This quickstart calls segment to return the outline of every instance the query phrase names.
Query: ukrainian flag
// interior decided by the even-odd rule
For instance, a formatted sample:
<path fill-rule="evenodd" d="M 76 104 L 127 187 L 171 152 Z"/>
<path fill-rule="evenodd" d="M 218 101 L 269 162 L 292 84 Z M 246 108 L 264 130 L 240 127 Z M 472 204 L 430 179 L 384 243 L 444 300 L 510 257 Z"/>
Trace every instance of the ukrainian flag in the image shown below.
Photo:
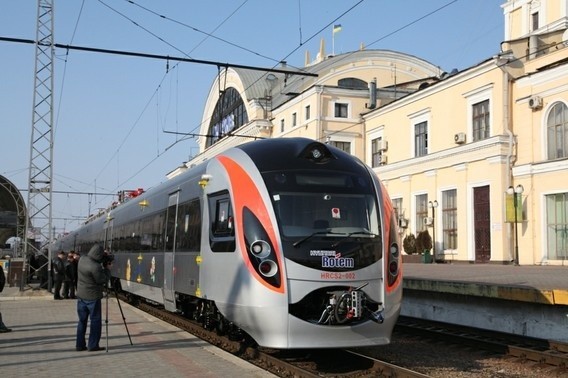
<path fill-rule="evenodd" d="M 333 26 L 333 32 L 334 34 L 341 31 L 342 29 L 342 28 L 341 24 L 337 24 Z"/>

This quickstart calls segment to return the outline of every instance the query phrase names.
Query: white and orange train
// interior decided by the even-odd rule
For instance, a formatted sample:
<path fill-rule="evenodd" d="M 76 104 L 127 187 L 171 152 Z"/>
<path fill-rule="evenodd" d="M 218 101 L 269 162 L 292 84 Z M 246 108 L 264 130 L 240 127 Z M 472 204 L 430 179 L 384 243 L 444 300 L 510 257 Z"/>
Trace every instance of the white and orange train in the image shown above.
<path fill-rule="evenodd" d="M 115 255 L 111 273 L 123 291 L 201 320 L 206 327 L 215 328 L 220 332 L 245 333 L 262 346 L 281 349 L 351 347 L 387 344 L 400 311 L 402 295 L 402 269 L 395 214 L 389 197 L 376 175 L 360 160 L 336 148 L 305 138 L 281 138 L 250 142 L 233 148 L 136 197 L 124 202 L 57 241 L 53 248 L 68 250 L 74 249 L 85 255 L 93 243 L 101 243 Z"/>

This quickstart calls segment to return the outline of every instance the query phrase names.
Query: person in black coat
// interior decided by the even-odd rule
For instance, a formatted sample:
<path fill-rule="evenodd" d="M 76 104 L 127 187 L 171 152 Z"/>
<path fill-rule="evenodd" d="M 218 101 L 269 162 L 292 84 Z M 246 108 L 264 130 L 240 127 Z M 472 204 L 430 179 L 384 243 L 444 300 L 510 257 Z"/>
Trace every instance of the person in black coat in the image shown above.
<path fill-rule="evenodd" d="M 101 303 L 105 289 L 110 278 L 110 270 L 111 266 L 110 261 L 104 264 L 104 253 L 103 248 L 96 243 L 90 250 L 86 256 L 81 256 L 78 266 L 77 310 L 79 321 L 78 320 L 76 339 L 76 351 L 82 351 L 86 350 L 93 351 L 99 351 L 106 349 L 99 346 L 101 335 L 102 324 Z M 85 336 L 89 319 L 90 321 L 90 331 L 88 341 L 86 344 Z"/>
<path fill-rule="evenodd" d="M 60 251 L 57 256 L 52 263 L 52 268 L 54 284 L 54 299 L 57 300 L 63 299 L 61 293 L 62 284 L 64 280 L 65 276 L 65 253 L 62 251 Z"/>
<path fill-rule="evenodd" d="M 74 256 L 72 252 L 67 254 L 67 258 L 64 264 L 64 269 L 63 292 L 63 299 L 75 299 L 75 283 L 74 285 L 75 277 L 74 260 Z"/>
<path fill-rule="evenodd" d="M 78 281 L 78 264 L 80 256 L 79 253 L 78 253 L 74 251 L 69 252 L 73 254 L 73 262 L 72 266 L 73 274 L 73 283 L 76 293 Z"/>
<path fill-rule="evenodd" d="M 5 285 L 6 280 L 4 271 L 3 266 L 0 265 L 0 292 L 2 292 Z M 2 318 L 2 314 L 0 312 L 0 333 L 4 333 L 12 331 L 12 329 L 8 328 L 3 322 Z"/>

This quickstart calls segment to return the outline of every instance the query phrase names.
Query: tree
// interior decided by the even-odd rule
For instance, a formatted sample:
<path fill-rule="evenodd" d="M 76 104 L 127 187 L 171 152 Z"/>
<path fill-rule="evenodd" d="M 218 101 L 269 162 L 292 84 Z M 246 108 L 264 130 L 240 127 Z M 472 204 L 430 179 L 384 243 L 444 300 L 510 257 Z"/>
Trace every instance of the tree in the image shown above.
<path fill-rule="evenodd" d="M 406 235 L 403 241 L 403 247 L 406 253 L 410 255 L 414 254 L 417 252 L 416 243 L 416 239 L 414 235 L 415 234 L 409 233 L 411 234 Z"/>
<path fill-rule="evenodd" d="M 416 248 L 421 255 L 424 251 L 429 251 L 431 250 L 433 245 L 432 243 L 432 239 L 427 229 L 418 233 L 418 235 L 416 239 Z"/>

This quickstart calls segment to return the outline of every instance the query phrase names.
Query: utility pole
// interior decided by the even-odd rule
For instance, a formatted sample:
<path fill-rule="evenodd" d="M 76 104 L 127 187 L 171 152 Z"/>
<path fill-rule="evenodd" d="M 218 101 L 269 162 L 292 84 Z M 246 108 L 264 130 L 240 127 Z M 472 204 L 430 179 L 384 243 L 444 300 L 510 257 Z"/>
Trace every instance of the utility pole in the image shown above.
<path fill-rule="evenodd" d="M 30 158 L 28 188 L 28 210 L 26 214 L 26 227 L 24 249 L 24 267 L 30 254 L 42 254 L 47 257 L 48 272 L 50 272 L 52 256 L 51 246 L 53 242 L 52 221 L 52 188 L 53 130 L 53 73 L 54 69 L 53 0 L 38 0 L 37 16 L 35 72 L 32 117 L 32 130 L 30 142 Z M 51 290 L 51 280 L 48 278 L 48 290 Z M 20 289 L 23 290 L 23 278 Z"/>

